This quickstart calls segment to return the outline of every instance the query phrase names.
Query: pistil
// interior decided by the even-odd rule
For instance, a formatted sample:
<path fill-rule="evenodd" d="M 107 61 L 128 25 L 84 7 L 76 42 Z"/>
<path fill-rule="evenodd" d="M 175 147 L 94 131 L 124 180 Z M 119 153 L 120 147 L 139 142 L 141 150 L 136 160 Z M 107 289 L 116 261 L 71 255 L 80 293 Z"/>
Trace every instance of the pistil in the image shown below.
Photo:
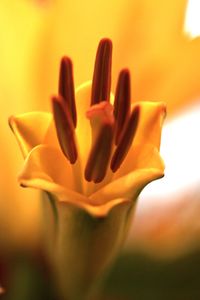
<path fill-rule="evenodd" d="M 103 101 L 98 104 L 91 106 L 87 112 L 86 117 L 90 120 L 92 133 L 92 148 L 89 155 L 85 170 L 85 179 L 90 182 L 91 181 L 97 183 L 101 182 L 104 178 L 109 164 L 112 150 L 113 141 L 114 125 L 113 108 L 111 104 L 107 101 Z"/>

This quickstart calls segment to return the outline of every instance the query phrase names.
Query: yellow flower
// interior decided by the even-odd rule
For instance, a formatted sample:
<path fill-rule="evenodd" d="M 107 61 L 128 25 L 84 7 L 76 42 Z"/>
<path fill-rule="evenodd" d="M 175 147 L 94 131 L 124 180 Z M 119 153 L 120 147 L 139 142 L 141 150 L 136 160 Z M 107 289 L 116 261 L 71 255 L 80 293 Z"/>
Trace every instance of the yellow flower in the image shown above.
<path fill-rule="evenodd" d="M 131 103 L 130 86 L 130 74 L 128 69 L 121 70 L 117 84 L 115 96 L 110 92 L 111 81 L 112 44 L 109 39 L 102 39 L 99 45 L 97 53 L 92 83 L 86 82 L 74 91 L 73 73 L 71 60 L 66 56 L 61 60 L 59 87 L 59 95 L 52 97 L 52 103 L 53 113 L 35 112 L 25 114 L 10 118 L 10 124 L 19 144 L 25 160 L 23 169 L 19 177 L 19 181 L 22 186 L 36 188 L 47 192 L 54 208 L 53 213 L 51 233 L 56 236 L 55 240 L 51 237 L 53 259 L 62 289 L 67 289 L 67 294 L 71 297 L 76 293 L 84 293 L 97 275 L 104 269 L 118 250 L 126 235 L 130 219 L 135 207 L 135 202 L 142 189 L 150 182 L 163 176 L 164 165 L 159 153 L 161 129 L 165 112 L 165 105 L 160 102 L 139 102 Z M 48 206 L 50 201 L 45 202 Z"/>
<path fill-rule="evenodd" d="M 113 87 L 116 83 L 118 70 L 127 65 L 133 74 L 132 81 L 133 97 L 134 101 L 154 99 L 161 99 L 167 103 L 169 115 L 173 112 L 199 95 L 199 39 L 191 40 L 183 33 L 184 16 L 186 8 L 186 0 L 175 1 L 171 0 L 165 2 L 154 0 L 83 1 L 79 0 L 69 1 L 62 0 L 56 1 L 31 1 L 1 0 L 0 5 L 0 21 L 1 51 L 0 63 L 2 76 L 0 81 L 1 103 L 1 130 L 0 135 L 3 142 L 1 149 L 1 167 L 3 171 L 0 180 L 1 184 L 0 189 L 1 196 L 0 207 L 2 247 L 6 245 L 4 232 L 7 231 L 6 239 L 13 243 L 14 240 L 26 247 L 28 243 L 38 236 L 38 232 L 35 228 L 35 221 L 38 217 L 37 195 L 27 191 L 22 193 L 13 180 L 21 162 L 14 145 L 11 149 L 11 136 L 8 131 L 6 120 L 13 111 L 19 112 L 45 108 L 48 104 L 49 95 L 55 90 L 57 82 L 56 78 L 58 62 L 63 53 L 68 53 L 76 63 L 74 70 L 77 85 L 91 78 L 93 62 L 92 54 L 99 39 L 103 36 L 109 36 L 114 42 L 116 48 L 113 69 Z"/>

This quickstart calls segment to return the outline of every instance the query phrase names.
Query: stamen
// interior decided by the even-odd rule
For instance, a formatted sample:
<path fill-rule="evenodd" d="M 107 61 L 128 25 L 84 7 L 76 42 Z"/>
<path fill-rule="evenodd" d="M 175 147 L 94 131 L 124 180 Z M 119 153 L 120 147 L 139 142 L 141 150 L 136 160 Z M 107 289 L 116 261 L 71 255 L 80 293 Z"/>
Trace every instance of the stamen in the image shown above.
<path fill-rule="evenodd" d="M 63 154 L 67 157 L 71 164 L 75 163 L 77 159 L 77 150 L 75 140 L 75 132 L 73 122 L 70 114 L 68 110 L 64 108 L 63 102 L 64 100 L 59 96 L 55 96 L 52 98 L 53 112 L 54 118 L 57 134 L 57 135 Z"/>
<path fill-rule="evenodd" d="M 111 81 L 111 75 L 112 53 L 112 44 L 111 40 L 107 39 L 102 39 L 99 44 L 96 56 L 95 66 L 94 71 L 92 85 L 91 101 L 91 105 L 97 104 L 101 101 L 109 101 L 110 97 Z"/>
<path fill-rule="evenodd" d="M 118 145 L 119 143 L 120 137 L 123 130 L 130 115 L 130 74 L 128 69 L 125 69 L 120 72 L 117 85 L 116 90 L 114 105 L 115 126 L 115 144 Z"/>
<path fill-rule="evenodd" d="M 88 160 L 85 171 L 85 179 L 90 182 L 91 181 L 95 182 L 93 183 L 98 183 L 102 181 L 105 177 L 110 158 L 111 154 L 112 147 L 113 133 L 113 125 L 111 124 L 107 124 L 103 125 L 96 139 L 95 143 L 94 143 L 90 154 Z"/>
<path fill-rule="evenodd" d="M 69 111 L 74 124 L 74 127 L 76 127 L 77 121 L 77 117 L 75 99 L 74 83 L 73 76 L 73 68 L 71 60 L 67 57 L 63 57 L 61 61 L 60 69 L 59 86 L 59 95 L 61 95 L 64 101 L 64 103 L 68 111 Z"/>
<path fill-rule="evenodd" d="M 136 106 L 132 112 L 130 117 L 125 128 L 123 133 L 122 134 L 118 145 L 114 153 L 112 158 L 110 167 L 113 172 L 116 172 L 124 160 L 126 156 L 127 155 L 132 143 L 137 129 L 139 118 L 140 109 L 139 106 Z"/>
<path fill-rule="evenodd" d="M 87 181 L 101 182 L 105 176 L 106 172 L 110 159 L 113 141 L 114 127 L 114 123 L 113 108 L 111 104 L 107 101 L 103 101 L 90 107 L 86 114 L 86 115 L 90 120 L 92 132 L 92 147 L 87 163 L 85 171 L 85 177 Z"/>

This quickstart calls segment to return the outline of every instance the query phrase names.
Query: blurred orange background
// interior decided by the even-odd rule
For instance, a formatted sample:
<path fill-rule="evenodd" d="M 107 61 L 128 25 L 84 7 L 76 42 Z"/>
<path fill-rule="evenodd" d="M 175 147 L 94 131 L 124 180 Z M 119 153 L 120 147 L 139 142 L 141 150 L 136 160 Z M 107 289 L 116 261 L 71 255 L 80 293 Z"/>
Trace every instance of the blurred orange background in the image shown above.
<path fill-rule="evenodd" d="M 151 100 L 166 101 L 168 108 L 168 116 L 163 135 L 163 145 L 161 151 L 166 162 L 166 178 L 154 184 L 145 190 L 139 201 L 136 219 L 129 237 L 128 245 L 134 248 L 137 243 L 146 248 L 158 245 L 164 251 L 167 242 L 170 249 L 181 249 L 192 243 L 189 238 L 185 243 L 181 241 L 187 233 L 194 241 L 198 240 L 199 230 L 196 221 L 199 213 L 198 192 L 200 160 L 198 155 L 200 148 L 197 132 L 200 124 L 199 112 L 200 86 L 199 80 L 200 76 L 200 40 L 197 36 L 200 31 L 200 25 L 195 22 L 195 15 L 189 11 L 199 2 L 188 4 L 186 0 L 169 1 L 149 0 L 85 1 L 77 0 L 73 1 L 57 0 L 31 1 L 2 0 L 0 4 L 0 58 L 1 126 L 0 135 L 1 139 L 0 208 L 0 243 L 1 251 L 16 248 L 36 248 L 40 238 L 40 203 L 39 195 L 36 191 L 23 189 L 18 186 L 17 178 L 22 162 L 22 158 L 7 123 L 9 115 L 35 110 L 50 110 L 49 98 L 57 89 L 58 70 L 60 58 L 65 54 L 71 57 L 74 63 L 75 79 L 76 86 L 92 77 L 94 59 L 97 44 L 102 37 L 108 37 L 112 39 L 114 47 L 113 68 L 113 87 L 114 89 L 119 70 L 123 67 L 130 68 L 132 75 L 132 100 Z M 183 219 L 186 212 L 189 214 Z M 181 222 L 187 225 L 180 226 Z"/>

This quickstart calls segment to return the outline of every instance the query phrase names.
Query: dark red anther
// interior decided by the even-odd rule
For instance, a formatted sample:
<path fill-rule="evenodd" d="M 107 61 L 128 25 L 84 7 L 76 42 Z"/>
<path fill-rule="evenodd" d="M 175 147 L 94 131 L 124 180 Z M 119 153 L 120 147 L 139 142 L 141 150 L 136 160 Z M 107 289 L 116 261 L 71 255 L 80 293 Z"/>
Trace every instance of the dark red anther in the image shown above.
<path fill-rule="evenodd" d="M 60 97 L 62 96 L 54 96 L 52 99 L 53 112 L 56 130 L 59 143 L 62 150 L 63 154 L 67 157 L 71 164 L 75 163 L 77 159 L 77 149 L 75 139 L 75 131 L 73 123 L 72 118 L 69 112 L 64 106 L 63 102 L 64 100 Z"/>
<path fill-rule="evenodd" d="M 96 56 L 95 65 L 93 76 L 92 84 L 91 103 L 91 105 L 97 104 L 101 101 L 109 101 L 110 97 L 111 81 L 111 76 L 112 54 L 112 44 L 111 40 L 107 39 L 102 39 L 99 44 Z"/>
<path fill-rule="evenodd" d="M 90 182 L 91 180 L 95 183 L 99 183 L 100 182 L 104 179 L 110 159 L 112 147 L 113 133 L 113 125 L 111 124 L 104 124 L 100 130 L 98 135 L 93 146 L 92 147 L 87 163 L 85 171 L 85 179 Z"/>
<path fill-rule="evenodd" d="M 112 158 L 110 167 L 113 172 L 116 172 L 124 160 L 131 146 L 137 129 L 139 118 L 140 109 L 139 106 L 136 106 L 133 110 L 129 119 L 122 134 L 118 145 L 114 153 Z"/>
<path fill-rule="evenodd" d="M 73 68 L 71 60 L 67 57 L 63 57 L 61 61 L 60 69 L 59 86 L 59 95 L 61 95 L 64 101 L 65 105 L 65 106 L 70 113 L 74 124 L 74 127 L 76 127 L 77 121 L 77 117 L 75 99 L 74 81 L 73 78 Z"/>
<path fill-rule="evenodd" d="M 115 128 L 115 144 L 118 145 L 120 138 L 122 132 L 126 124 L 126 122 L 129 118 L 130 114 L 131 97 L 130 92 L 130 74 L 128 69 L 125 69 L 120 72 L 116 89 L 114 105 Z"/>

